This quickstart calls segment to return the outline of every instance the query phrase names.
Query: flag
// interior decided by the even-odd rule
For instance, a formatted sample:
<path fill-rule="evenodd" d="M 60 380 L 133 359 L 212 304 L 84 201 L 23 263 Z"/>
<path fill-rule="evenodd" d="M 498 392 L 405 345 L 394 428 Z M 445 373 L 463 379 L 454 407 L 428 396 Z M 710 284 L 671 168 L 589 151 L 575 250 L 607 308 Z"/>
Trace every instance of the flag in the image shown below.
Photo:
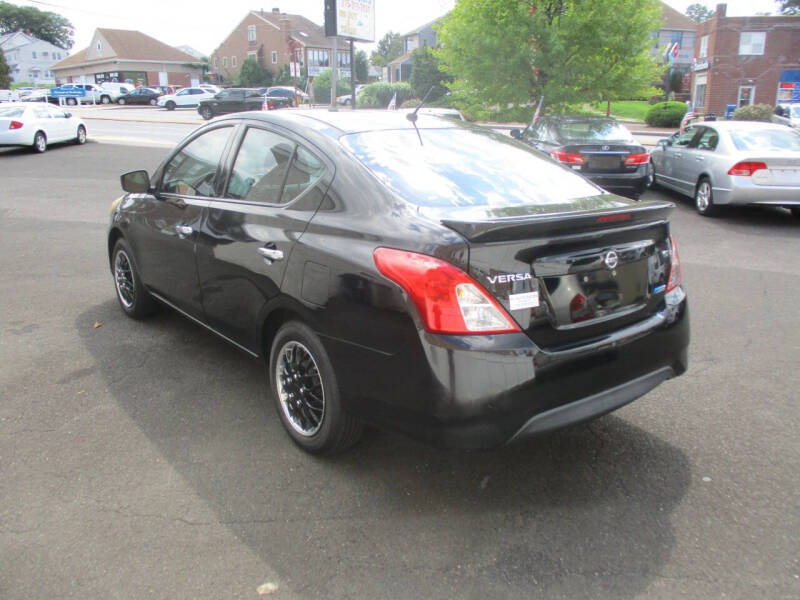
<path fill-rule="evenodd" d="M 392 98 L 388 106 L 387 107 L 388 110 L 396 110 L 396 98 L 397 94 L 395 93 Z"/>

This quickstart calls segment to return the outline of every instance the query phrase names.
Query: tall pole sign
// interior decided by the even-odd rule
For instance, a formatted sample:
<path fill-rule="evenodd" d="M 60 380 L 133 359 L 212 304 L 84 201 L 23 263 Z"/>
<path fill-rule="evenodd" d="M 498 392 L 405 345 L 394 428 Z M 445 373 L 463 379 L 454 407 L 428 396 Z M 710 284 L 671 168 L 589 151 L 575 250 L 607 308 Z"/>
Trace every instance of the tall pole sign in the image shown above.
<path fill-rule="evenodd" d="M 375 42 L 375 0 L 324 0 L 325 36 L 333 38 L 333 55 L 330 62 L 332 70 L 332 88 L 331 93 L 332 107 L 335 111 L 336 103 L 336 90 L 335 83 L 338 70 L 338 58 L 336 49 L 337 37 L 349 38 L 352 46 L 353 41 Z M 351 58 L 351 83 L 354 84 L 353 69 L 353 61 Z"/>

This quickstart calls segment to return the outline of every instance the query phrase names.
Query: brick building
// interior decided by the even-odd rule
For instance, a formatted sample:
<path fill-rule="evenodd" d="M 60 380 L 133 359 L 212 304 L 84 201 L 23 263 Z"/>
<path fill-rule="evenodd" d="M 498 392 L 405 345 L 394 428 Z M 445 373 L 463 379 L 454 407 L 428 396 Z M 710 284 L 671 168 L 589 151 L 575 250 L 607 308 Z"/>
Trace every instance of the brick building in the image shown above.
<path fill-rule="evenodd" d="M 100 28 L 95 31 L 90 46 L 53 65 L 51 69 L 59 83 L 102 83 L 107 81 L 126 82 L 136 85 L 178 85 L 185 86 L 196 85 L 202 78 L 202 65 L 196 58 L 138 31 Z"/>
<path fill-rule="evenodd" d="M 800 103 L 800 16 L 772 16 L 726 17 L 726 4 L 717 4 L 715 17 L 698 25 L 691 85 L 693 104 L 699 113 L 725 115 L 727 105 L 742 106 L 752 104 L 774 104 L 792 100 Z"/>
<path fill-rule="evenodd" d="M 276 75 L 284 65 L 292 65 L 292 56 L 290 46 L 297 49 L 297 61 L 301 73 L 313 77 L 330 67 L 330 56 L 332 48 L 332 38 L 326 38 L 323 27 L 300 15 L 281 13 L 278 7 L 270 11 L 250 11 L 246 16 L 211 55 L 211 67 L 219 82 L 233 83 L 245 59 L 252 58 Z M 339 76 L 349 78 L 350 74 L 349 40 L 339 37 L 337 41 Z"/>

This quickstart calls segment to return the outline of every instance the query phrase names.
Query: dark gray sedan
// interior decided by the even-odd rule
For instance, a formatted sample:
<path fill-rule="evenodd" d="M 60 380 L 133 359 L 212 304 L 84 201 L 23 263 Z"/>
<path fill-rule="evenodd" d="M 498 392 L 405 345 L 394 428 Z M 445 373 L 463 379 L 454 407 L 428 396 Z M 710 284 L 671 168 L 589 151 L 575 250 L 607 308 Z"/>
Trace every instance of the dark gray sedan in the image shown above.
<path fill-rule="evenodd" d="M 651 154 L 654 183 L 670 188 L 695 199 L 696 208 L 701 215 L 712 216 L 722 205 L 766 205 L 783 206 L 791 210 L 794 216 L 800 218 L 800 132 L 783 125 L 760 122 L 721 121 L 700 123 L 671 138 L 659 141 L 658 146 Z"/>

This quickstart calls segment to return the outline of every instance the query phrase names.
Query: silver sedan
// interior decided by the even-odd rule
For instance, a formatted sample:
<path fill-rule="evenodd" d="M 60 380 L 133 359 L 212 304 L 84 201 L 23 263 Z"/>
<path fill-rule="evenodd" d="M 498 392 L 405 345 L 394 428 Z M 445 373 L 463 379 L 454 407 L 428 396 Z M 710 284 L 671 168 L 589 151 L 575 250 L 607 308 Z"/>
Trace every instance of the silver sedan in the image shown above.
<path fill-rule="evenodd" d="M 653 182 L 694 198 L 698 213 L 707 216 L 714 214 L 720 205 L 770 205 L 788 207 L 794 216 L 800 218 L 800 132 L 786 126 L 760 122 L 729 121 L 699 123 L 668 139 L 661 140 L 651 154 Z"/>

